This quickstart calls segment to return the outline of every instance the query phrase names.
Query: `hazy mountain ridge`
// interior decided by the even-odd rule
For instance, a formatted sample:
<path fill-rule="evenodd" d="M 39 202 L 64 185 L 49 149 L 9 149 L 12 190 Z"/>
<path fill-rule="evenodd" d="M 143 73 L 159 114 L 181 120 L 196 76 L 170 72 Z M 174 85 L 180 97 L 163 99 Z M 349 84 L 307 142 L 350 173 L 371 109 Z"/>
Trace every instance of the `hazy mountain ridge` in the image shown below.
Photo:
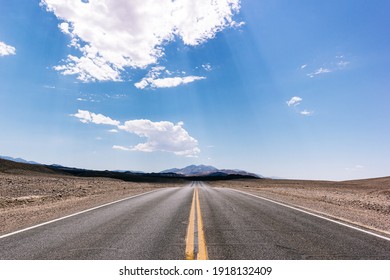
<path fill-rule="evenodd" d="M 209 173 L 216 172 L 220 171 L 218 169 L 212 166 L 200 165 L 191 165 L 186 167 L 179 169 L 181 168 L 174 168 L 165 170 L 160 172 L 161 173 L 174 173 L 184 175 L 199 175 L 199 174 L 203 175 Z"/>
<path fill-rule="evenodd" d="M 263 177 L 262 176 L 242 170 L 236 169 L 219 169 L 215 167 L 211 166 L 203 165 L 191 165 L 180 169 L 176 168 L 169 169 L 159 172 L 162 173 L 173 173 L 182 175 L 187 176 L 217 176 L 236 175 L 251 176 L 259 178 Z"/>
<path fill-rule="evenodd" d="M 231 175 L 247 176 L 251 177 L 260 178 L 264 178 L 257 174 L 252 173 L 237 169 L 219 169 L 213 166 L 207 165 L 190 165 L 183 168 L 175 168 L 164 170 L 160 172 L 156 173 L 147 173 L 140 171 L 119 170 L 105 171 L 106 172 L 110 172 L 128 174 L 140 174 L 158 176 L 170 177 L 174 176 L 181 177 L 200 177 L 204 176 L 209 177 L 225 177 Z M 7 156 L 0 156 L 0 159 L 2 159 L 18 163 L 45 166 L 51 169 L 72 172 L 83 170 L 83 173 L 87 171 L 95 172 L 97 171 L 71 167 L 63 166 L 58 164 L 46 165 L 33 161 L 29 161 L 22 158 L 15 158 Z"/>
<path fill-rule="evenodd" d="M 163 182 L 182 180 L 227 180 L 245 178 L 262 178 L 256 175 L 247 175 L 251 173 L 244 172 L 240 173 L 233 170 L 232 173 L 228 173 L 229 170 L 224 170 L 224 172 L 215 168 L 216 167 L 202 165 L 198 166 L 194 165 L 181 169 L 171 169 L 156 173 L 150 173 L 127 171 L 122 170 L 116 171 L 111 171 L 107 170 L 103 171 L 62 166 L 57 164 L 47 165 L 36 163 L 32 163 L 22 159 L 17 159 L 10 157 L 0 157 L 0 172 L 18 174 L 46 173 L 61 175 L 68 175 L 82 177 L 105 177 L 119 179 L 126 181 L 141 182 Z"/>
<path fill-rule="evenodd" d="M 3 159 L 12 161 L 21 163 L 25 163 L 32 164 L 41 165 L 40 163 L 33 161 L 29 161 L 22 158 L 15 158 L 7 156 L 4 156 L 0 155 L 0 158 Z"/>

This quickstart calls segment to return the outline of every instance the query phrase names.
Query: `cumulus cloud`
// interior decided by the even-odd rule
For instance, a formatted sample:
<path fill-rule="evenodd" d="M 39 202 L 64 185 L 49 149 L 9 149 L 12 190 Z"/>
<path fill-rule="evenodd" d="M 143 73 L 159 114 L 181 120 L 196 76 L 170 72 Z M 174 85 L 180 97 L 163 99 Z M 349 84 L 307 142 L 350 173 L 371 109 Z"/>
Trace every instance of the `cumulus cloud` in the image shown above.
<path fill-rule="evenodd" d="M 71 38 L 71 45 L 81 52 L 81 57 L 69 55 L 62 65 L 55 67 L 55 69 L 65 75 L 75 75 L 84 82 L 99 80 L 104 81 L 108 80 L 117 81 L 121 80 L 121 74 L 127 67 L 134 68 L 143 68 L 156 63 L 164 54 L 164 46 L 171 41 L 181 39 L 186 45 L 195 46 L 215 37 L 217 33 L 228 27 L 241 27 L 243 22 L 238 23 L 232 18 L 240 11 L 240 0 L 220 0 L 206 1 L 184 0 L 179 1 L 165 0 L 135 0 L 129 1 L 91 0 L 87 1 L 73 0 L 62 1 L 58 0 L 41 0 L 41 4 L 48 11 L 53 13 L 62 21 L 59 25 L 60 30 Z"/>
<path fill-rule="evenodd" d="M 286 102 L 289 107 L 294 106 L 295 106 L 299 105 L 302 100 L 302 98 L 297 96 L 292 97 L 289 101 Z"/>
<path fill-rule="evenodd" d="M 198 141 L 189 135 L 187 131 L 183 128 L 184 124 L 182 121 L 176 124 L 166 121 L 153 122 L 145 119 L 129 120 L 122 124 L 119 122 L 101 114 L 97 114 L 82 110 L 78 110 L 78 113 L 72 115 L 84 123 L 90 123 L 112 125 L 116 127 L 117 129 L 128 132 L 147 139 L 146 142 L 135 145 L 136 146 L 128 147 L 118 145 L 114 145 L 113 149 L 128 151 L 155 152 L 156 151 L 170 152 L 181 156 L 196 157 L 200 152 Z M 111 132 L 117 131 L 115 128 Z"/>
<path fill-rule="evenodd" d="M 3 42 L 0 41 L 0 56 L 15 55 L 16 53 L 16 48 L 12 46 L 8 45 Z"/>
<path fill-rule="evenodd" d="M 148 152 L 159 151 L 172 152 L 177 155 L 194 156 L 200 152 L 198 145 L 198 141 L 191 137 L 183 127 L 184 123 L 180 122 L 176 124 L 167 121 L 153 122 L 149 120 L 142 119 L 138 120 L 133 120 L 127 121 L 122 125 L 118 126 L 118 128 L 137 135 L 141 137 L 146 137 L 147 139 L 146 143 L 141 143 L 131 148 L 130 150 Z"/>

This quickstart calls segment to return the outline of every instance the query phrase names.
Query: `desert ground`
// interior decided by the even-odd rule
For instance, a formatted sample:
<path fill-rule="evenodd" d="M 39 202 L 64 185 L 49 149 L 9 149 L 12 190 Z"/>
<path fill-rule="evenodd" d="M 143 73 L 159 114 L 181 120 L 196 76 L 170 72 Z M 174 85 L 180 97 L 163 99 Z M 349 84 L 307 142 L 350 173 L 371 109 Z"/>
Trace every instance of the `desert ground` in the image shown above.
<path fill-rule="evenodd" d="M 88 178 L 59 174 L 40 166 L 29 167 L 19 164 L 0 161 L 0 235 L 8 233 L 96 206 L 123 198 L 161 188 L 185 186 L 186 182 L 168 183 L 138 183 L 106 178 Z M 384 178 L 338 182 L 289 180 L 253 179 L 208 182 L 212 187 L 232 188 L 237 189 L 315 212 L 366 228 L 390 235 L 390 177 Z"/>

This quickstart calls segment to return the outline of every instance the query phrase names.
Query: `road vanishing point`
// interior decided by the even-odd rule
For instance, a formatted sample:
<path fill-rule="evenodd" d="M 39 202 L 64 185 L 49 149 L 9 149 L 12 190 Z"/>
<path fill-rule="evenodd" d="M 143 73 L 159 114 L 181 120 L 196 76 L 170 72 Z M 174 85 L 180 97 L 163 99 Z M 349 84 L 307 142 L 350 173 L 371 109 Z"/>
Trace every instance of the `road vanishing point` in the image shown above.
<path fill-rule="evenodd" d="M 292 207 L 253 195 L 226 188 L 213 188 L 202 182 L 193 182 L 185 186 L 154 191 L 124 199 L 20 231 L 0 236 L 0 259 L 13 260 L 50 259 L 95 260 L 138 260 L 215 259 L 219 260 L 230 259 L 266 260 L 308 259 L 390 259 L 390 238 L 344 224 Z"/>

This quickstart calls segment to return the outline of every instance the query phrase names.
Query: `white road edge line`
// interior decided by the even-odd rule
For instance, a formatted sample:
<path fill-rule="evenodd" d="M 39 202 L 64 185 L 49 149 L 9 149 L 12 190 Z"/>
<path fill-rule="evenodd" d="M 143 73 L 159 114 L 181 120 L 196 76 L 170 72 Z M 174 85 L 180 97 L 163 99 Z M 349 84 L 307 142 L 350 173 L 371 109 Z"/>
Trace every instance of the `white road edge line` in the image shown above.
<path fill-rule="evenodd" d="M 320 218 L 337 224 L 342 225 L 349 228 L 354 229 L 361 232 L 389 241 L 390 241 L 390 238 L 371 232 L 351 225 L 338 221 L 319 215 L 301 209 L 296 207 L 292 206 L 279 202 L 266 198 L 256 195 L 242 191 L 234 189 L 229 189 L 238 192 L 264 200 L 270 202 L 298 211 L 302 212 L 306 214 Z"/>
<path fill-rule="evenodd" d="M 39 227 L 52 223 L 65 219 L 82 214 L 88 212 L 104 207 L 120 202 L 127 200 L 144 195 L 154 192 L 158 191 L 160 190 L 155 190 L 151 191 L 139 194 L 133 196 L 118 200 L 88 209 L 78 212 L 62 217 L 52 220 L 42 223 L 23 229 L 13 232 L 0 236 L 0 239 L 20 233 L 26 231 Z"/>

